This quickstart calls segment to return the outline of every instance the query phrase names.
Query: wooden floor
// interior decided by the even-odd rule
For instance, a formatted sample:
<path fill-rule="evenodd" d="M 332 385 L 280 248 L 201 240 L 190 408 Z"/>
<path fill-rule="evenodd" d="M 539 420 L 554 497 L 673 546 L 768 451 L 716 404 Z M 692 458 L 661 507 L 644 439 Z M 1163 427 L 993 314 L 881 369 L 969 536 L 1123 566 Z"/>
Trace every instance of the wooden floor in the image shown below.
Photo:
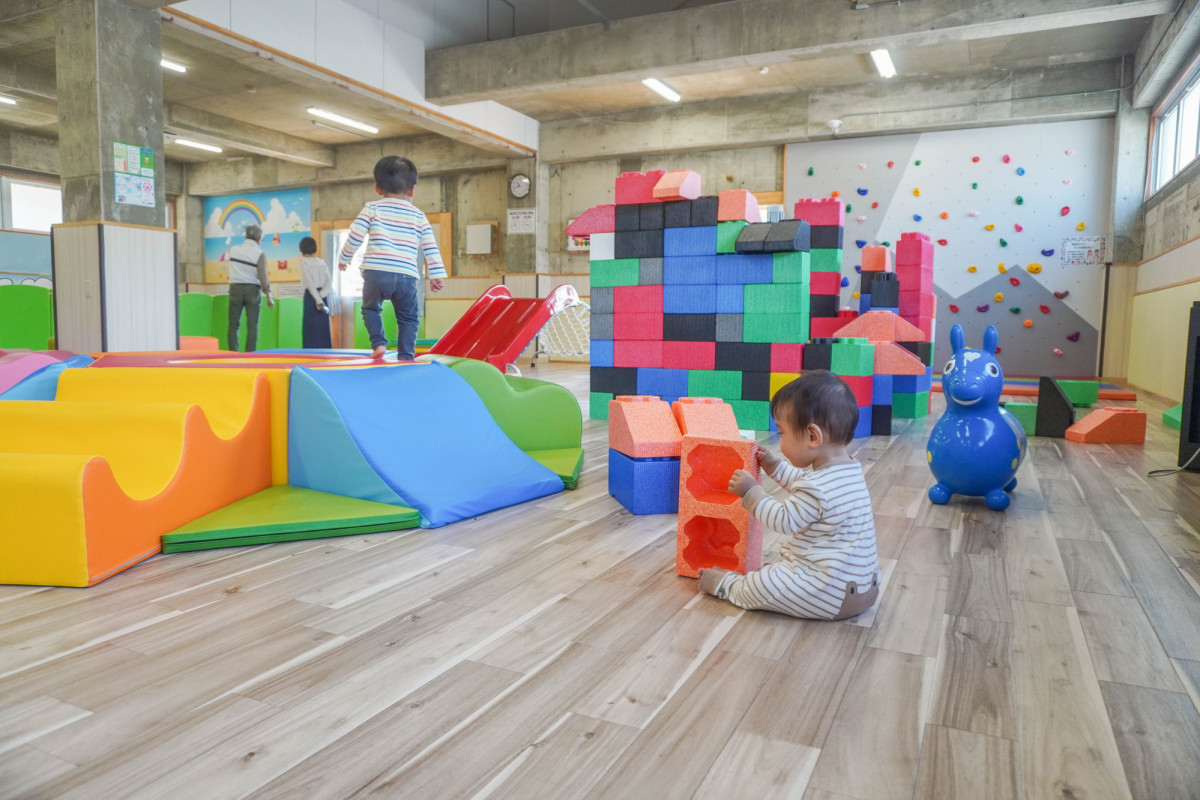
<path fill-rule="evenodd" d="M 1174 433 L 1160 427 L 1161 403 L 1143 399 L 1152 427 L 1145 448 L 1033 439 L 1010 510 L 998 514 L 968 500 L 931 506 L 924 446 L 933 420 L 897 423 L 895 436 L 856 441 L 874 500 L 885 583 L 878 607 L 852 622 L 809 622 L 739 609 L 696 593 L 696 582 L 674 576 L 675 517 L 632 517 L 606 494 L 606 426 L 586 423 L 587 466 L 577 490 L 439 529 L 158 557 L 88 590 L 0 586 L 0 797 L 163 798 L 650 798 L 803 798 L 813 800 L 913 798 L 1129 798 L 1171 800 L 1200 796 L 1200 474 L 1148 479 L 1148 469 L 1174 465 Z M 559 381 L 586 399 L 586 368 L 544 364 L 527 373 Z"/>

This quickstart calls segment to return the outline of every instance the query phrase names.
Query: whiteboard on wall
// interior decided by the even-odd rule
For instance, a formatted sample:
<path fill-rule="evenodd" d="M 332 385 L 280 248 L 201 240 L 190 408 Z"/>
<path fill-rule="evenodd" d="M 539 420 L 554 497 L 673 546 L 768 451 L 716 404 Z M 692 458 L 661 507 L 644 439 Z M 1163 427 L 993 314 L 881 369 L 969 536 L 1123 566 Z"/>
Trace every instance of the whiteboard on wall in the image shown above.
<path fill-rule="evenodd" d="M 851 285 L 844 290 L 843 305 L 858 305 L 851 295 L 857 287 L 860 244 L 896 243 L 902 232 L 917 231 L 927 234 L 936 244 L 934 280 L 938 295 L 938 363 L 944 362 L 950 325 L 963 324 L 969 345 L 978 346 L 985 327 L 992 323 L 1001 331 L 1001 363 L 1009 374 L 1095 375 L 1103 310 L 1103 267 L 1064 266 L 1060 261 L 1065 239 L 1110 235 L 1113 120 L 1079 121 L 795 143 L 786 146 L 785 204 L 789 214 L 798 198 L 828 197 L 836 190 L 847 204 L 843 273 Z"/>

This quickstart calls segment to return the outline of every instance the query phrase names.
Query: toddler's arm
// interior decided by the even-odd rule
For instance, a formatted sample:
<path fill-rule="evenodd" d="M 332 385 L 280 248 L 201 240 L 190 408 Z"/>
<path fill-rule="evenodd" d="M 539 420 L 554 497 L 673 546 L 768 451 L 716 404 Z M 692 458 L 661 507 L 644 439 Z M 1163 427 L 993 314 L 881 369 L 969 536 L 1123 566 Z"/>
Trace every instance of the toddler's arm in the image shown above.
<path fill-rule="evenodd" d="M 789 488 L 791 484 L 803 477 L 804 471 L 785 461 L 766 448 L 757 444 L 755 448 L 759 464 L 763 471 L 774 479 L 785 488 Z"/>
<path fill-rule="evenodd" d="M 794 482 L 787 497 L 782 502 L 776 499 L 751 480 L 751 484 L 739 479 L 739 474 L 749 477 L 749 473 L 739 469 L 731 480 L 730 491 L 742 495 L 742 505 L 768 528 L 789 535 L 795 535 L 804 531 L 820 518 L 821 508 L 821 497 L 810 483 L 803 479 Z"/>
<path fill-rule="evenodd" d="M 366 206 L 359 214 L 350 226 L 349 235 L 338 258 L 338 268 L 343 271 L 348 268 L 354 256 L 369 234 L 371 222 L 371 206 Z"/>

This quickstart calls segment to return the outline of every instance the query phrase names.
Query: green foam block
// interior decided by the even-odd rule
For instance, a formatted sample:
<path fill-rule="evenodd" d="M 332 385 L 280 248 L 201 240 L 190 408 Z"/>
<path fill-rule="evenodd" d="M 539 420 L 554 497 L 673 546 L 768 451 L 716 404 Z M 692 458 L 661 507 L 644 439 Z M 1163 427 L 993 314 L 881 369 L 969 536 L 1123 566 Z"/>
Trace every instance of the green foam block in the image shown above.
<path fill-rule="evenodd" d="M 544 466 L 563 480 L 566 489 L 571 490 L 576 489 L 584 458 L 584 450 L 580 448 L 564 448 L 536 451 L 530 451 L 526 454 Z"/>
<path fill-rule="evenodd" d="M 1167 427 L 1177 430 L 1181 430 L 1182 403 L 1163 412 L 1162 417 L 1163 424 Z"/>
<path fill-rule="evenodd" d="M 163 536 L 163 552 L 170 553 L 399 530 L 417 527 L 421 517 L 415 509 L 363 500 L 286 485 L 270 487 L 199 518 Z"/>
<path fill-rule="evenodd" d="M 1089 407 L 1098 403 L 1099 399 L 1099 381 L 1061 380 L 1056 381 L 1074 407 Z"/>
<path fill-rule="evenodd" d="M 1037 403 L 1017 402 L 1006 402 L 1003 407 L 1018 420 L 1028 435 L 1033 435 L 1032 431 L 1036 431 Z"/>

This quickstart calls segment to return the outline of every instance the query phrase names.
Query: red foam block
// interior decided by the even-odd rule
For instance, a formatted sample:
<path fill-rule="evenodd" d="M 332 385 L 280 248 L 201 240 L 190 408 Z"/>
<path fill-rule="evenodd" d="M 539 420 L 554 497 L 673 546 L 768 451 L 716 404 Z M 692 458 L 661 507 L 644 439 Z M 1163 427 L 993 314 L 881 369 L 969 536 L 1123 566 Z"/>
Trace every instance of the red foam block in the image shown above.
<path fill-rule="evenodd" d="M 662 367 L 668 369 L 686 369 L 709 370 L 715 369 L 715 342 L 665 341 L 663 345 Z"/>
<path fill-rule="evenodd" d="M 614 339 L 621 340 L 661 340 L 663 335 L 663 312 L 618 312 L 613 315 L 613 327 Z"/>
<path fill-rule="evenodd" d="M 654 196 L 654 187 L 662 177 L 666 174 L 666 170 L 653 170 L 645 173 L 633 172 L 623 173 L 615 182 L 615 204 L 636 204 L 661 201 Z"/>
<path fill-rule="evenodd" d="M 802 369 L 803 344 L 793 343 L 772 343 L 771 348 L 771 373 L 800 373 Z"/>
<path fill-rule="evenodd" d="M 644 368 L 660 368 L 662 364 L 662 356 L 663 342 L 658 340 L 614 340 L 613 361 L 613 367 Z"/>
<path fill-rule="evenodd" d="M 742 189 L 732 189 L 719 193 L 718 221 L 744 221 L 756 223 L 761 222 L 761 218 L 759 206 L 757 199 L 750 191 Z"/>
<path fill-rule="evenodd" d="M 901 238 L 896 247 L 896 257 L 895 262 L 897 267 L 923 265 L 931 268 L 934 262 L 934 247 L 928 236 L 921 232 L 901 233 Z"/>
<path fill-rule="evenodd" d="M 614 294 L 613 298 L 614 308 L 619 310 L 619 313 L 632 312 L 663 312 L 663 285 L 649 285 L 647 286 L 626 286 L 614 287 Z"/>
<path fill-rule="evenodd" d="M 867 245 L 862 250 L 862 272 L 889 272 L 893 271 L 892 255 L 890 249 L 882 245 Z"/>
<path fill-rule="evenodd" d="M 745 469 L 761 481 L 753 442 L 739 439 L 719 439 L 685 434 L 681 448 L 680 494 L 676 568 L 679 575 L 696 577 L 700 569 L 717 567 L 742 573 L 759 569 L 762 564 L 762 526 L 743 506 L 738 496 L 728 492 L 729 480 L 735 470 Z"/>
<path fill-rule="evenodd" d="M 810 225 L 833 226 L 831 225 L 845 226 L 845 204 L 838 198 L 821 198 L 819 199 L 802 199 L 795 202 L 793 218 L 799 220 L 806 220 Z"/>
<path fill-rule="evenodd" d="M 615 232 L 616 228 L 615 217 L 615 205 L 608 204 L 592 207 L 583 213 L 569 224 L 566 231 L 568 236 L 589 236 L 593 234 Z"/>
<path fill-rule="evenodd" d="M 840 375 L 841 380 L 845 382 L 851 389 L 854 394 L 857 406 L 861 408 L 872 406 L 873 376 L 869 375 L 865 376 L 850 376 Z"/>
<path fill-rule="evenodd" d="M 816 295 L 839 295 L 841 290 L 841 283 L 842 275 L 838 272 L 812 272 L 810 275 L 810 293 Z"/>

